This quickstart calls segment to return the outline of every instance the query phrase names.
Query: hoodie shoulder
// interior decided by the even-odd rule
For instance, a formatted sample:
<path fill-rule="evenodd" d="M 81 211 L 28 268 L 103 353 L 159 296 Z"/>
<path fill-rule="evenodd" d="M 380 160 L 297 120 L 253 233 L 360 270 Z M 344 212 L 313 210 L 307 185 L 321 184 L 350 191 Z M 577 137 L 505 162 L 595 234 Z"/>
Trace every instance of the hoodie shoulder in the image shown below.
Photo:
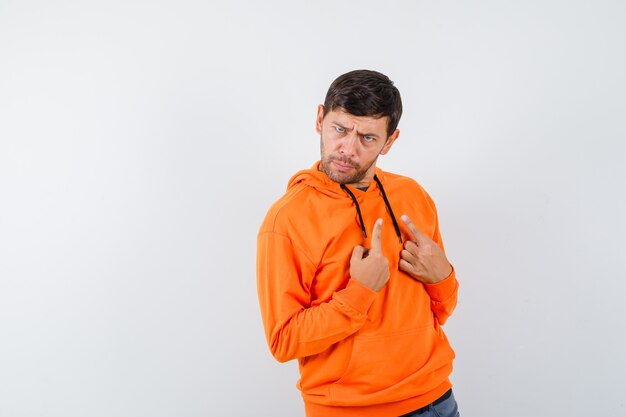
<path fill-rule="evenodd" d="M 312 168 L 299 171 L 290 178 L 285 194 L 273 204 L 269 210 L 261 227 L 260 233 L 267 232 L 286 233 L 290 225 L 301 221 L 307 210 L 312 210 L 315 204 L 319 204 L 319 200 L 313 196 L 320 193 L 330 195 L 341 196 L 342 192 L 339 186 L 328 179 L 325 174 L 317 169 L 317 162 Z"/>
<path fill-rule="evenodd" d="M 294 212 L 301 207 L 302 194 L 306 192 L 309 187 L 304 183 L 299 183 L 289 187 L 284 195 L 275 202 L 272 205 L 268 211 L 263 222 L 259 233 L 268 232 L 283 232 L 276 226 L 281 223 L 277 220 L 293 217 Z"/>
<path fill-rule="evenodd" d="M 377 175 L 381 178 L 384 187 L 391 194 L 399 193 L 404 194 L 410 194 L 413 199 L 421 200 L 428 205 L 431 209 L 435 210 L 435 205 L 433 200 L 423 186 L 414 179 L 409 177 L 381 170 Z"/>
<path fill-rule="evenodd" d="M 426 190 L 415 180 L 412 178 L 398 174 L 384 171 L 381 170 L 376 174 L 380 177 L 385 188 L 389 187 L 396 188 L 407 188 L 422 192 L 427 194 Z"/>

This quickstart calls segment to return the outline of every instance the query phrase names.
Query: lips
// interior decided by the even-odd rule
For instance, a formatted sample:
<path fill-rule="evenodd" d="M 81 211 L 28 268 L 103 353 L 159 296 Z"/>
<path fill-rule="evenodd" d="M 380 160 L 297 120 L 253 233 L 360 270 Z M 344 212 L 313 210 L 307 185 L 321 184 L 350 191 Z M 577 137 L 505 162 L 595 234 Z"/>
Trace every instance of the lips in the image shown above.
<path fill-rule="evenodd" d="M 342 171 L 349 171 L 355 169 L 353 166 L 343 163 L 341 163 L 336 161 L 332 161 L 333 165 L 338 169 Z"/>
<path fill-rule="evenodd" d="M 352 164 L 348 161 L 343 161 L 335 159 L 333 159 L 330 161 L 337 170 L 346 172 L 347 171 L 351 171 L 357 169 L 357 167 Z"/>

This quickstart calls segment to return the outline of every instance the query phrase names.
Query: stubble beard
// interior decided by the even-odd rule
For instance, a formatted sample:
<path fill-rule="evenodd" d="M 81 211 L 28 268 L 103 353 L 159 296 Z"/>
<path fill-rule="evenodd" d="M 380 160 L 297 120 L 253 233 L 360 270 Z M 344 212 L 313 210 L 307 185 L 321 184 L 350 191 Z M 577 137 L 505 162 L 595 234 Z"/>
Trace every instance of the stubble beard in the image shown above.
<path fill-rule="evenodd" d="M 370 162 L 367 167 L 363 167 L 346 156 L 338 155 L 329 155 L 324 158 L 324 147 L 322 139 L 320 142 L 321 146 L 321 170 L 333 181 L 342 184 L 355 184 L 360 182 L 367 174 L 371 166 L 376 162 L 377 158 Z M 335 161 L 343 165 L 352 166 L 355 170 L 355 172 L 351 174 L 347 174 L 333 171 L 331 168 L 331 163 Z"/>

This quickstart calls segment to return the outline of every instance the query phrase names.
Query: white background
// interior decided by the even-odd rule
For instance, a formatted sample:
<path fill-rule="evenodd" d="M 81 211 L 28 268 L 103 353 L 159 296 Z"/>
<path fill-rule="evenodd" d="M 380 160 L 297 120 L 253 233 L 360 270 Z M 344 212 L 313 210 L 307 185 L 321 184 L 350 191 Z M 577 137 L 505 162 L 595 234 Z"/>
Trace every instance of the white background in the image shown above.
<path fill-rule="evenodd" d="M 623 1 L 189 1 L 0 1 L 0 417 L 302 416 L 295 363 L 279 364 L 269 354 L 262 331 L 255 284 L 255 238 L 268 206 L 282 194 L 291 175 L 319 158 L 319 142 L 314 130 L 315 111 L 333 78 L 351 69 L 368 68 L 386 72 L 399 88 L 405 102 L 400 139 L 378 166 L 418 179 L 438 204 L 443 236 L 461 284 L 459 307 L 445 328 L 457 352 L 453 381 L 463 417 L 626 415 L 625 247 L 626 55 L 626 7 Z"/>

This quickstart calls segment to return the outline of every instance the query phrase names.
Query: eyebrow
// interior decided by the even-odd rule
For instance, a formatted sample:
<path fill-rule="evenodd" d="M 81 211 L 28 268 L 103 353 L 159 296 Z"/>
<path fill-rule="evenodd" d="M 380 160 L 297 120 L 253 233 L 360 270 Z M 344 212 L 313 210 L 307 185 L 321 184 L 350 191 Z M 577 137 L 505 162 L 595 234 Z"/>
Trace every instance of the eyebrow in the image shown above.
<path fill-rule="evenodd" d="M 348 131 L 352 131 L 353 129 L 342 125 L 341 123 L 334 121 L 330 122 L 335 125 Z M 379 135 L 374 133 L 362 133 L 357 131 L 357 134 L 361 136 L 371 136 L 377 138 L 379 138 Z"/>

